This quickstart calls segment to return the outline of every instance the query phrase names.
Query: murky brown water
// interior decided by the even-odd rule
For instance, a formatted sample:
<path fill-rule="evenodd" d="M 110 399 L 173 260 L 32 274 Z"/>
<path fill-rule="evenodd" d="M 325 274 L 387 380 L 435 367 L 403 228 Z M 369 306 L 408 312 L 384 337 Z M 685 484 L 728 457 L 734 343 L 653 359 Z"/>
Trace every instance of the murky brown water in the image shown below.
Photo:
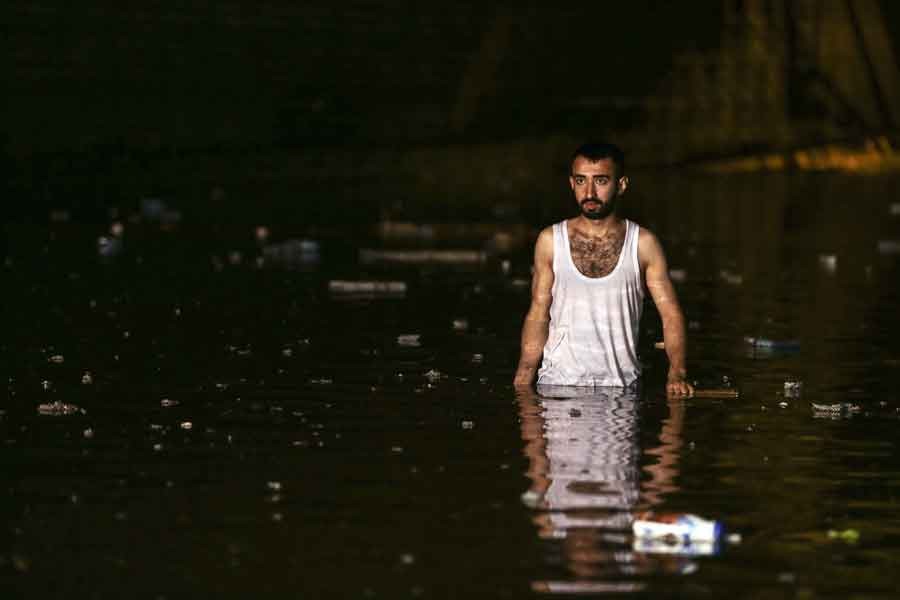
<path fill-rule="evenodd" d="M 518 597 L 568 593 L 679 597 L 893 598 L 900 579 L 900 458 L 897 451 L 898 412 L 900 181 L 815 175 L 712 178 L 673 173 L 636 176 L 628 212 L 661 234 L 690 325 L 692 375 L 706 386 L 722 386 L 725 377 L 742 391 L 739 399 L 668 402 L 661 393 L 665 358 L 651 348 L 660 331 L 653 311 L 646 313 L 642 349 L 649 370 L 641 389 L 566 397 L 558 392 L 516 396 L 509 385 L 517 354 L 519 325 L 528 300 L 528 247 L 461 266 L 444 264 L 440 254 L 417 255 L 429 265 L 358 264 L 359 248 L 483 250 L 486 233 L 461 241 L 387 241 L 370 234 L 318 234 L 318 263 L 310 245 L 274 254 L 257 266 L 249 225 L 216 239 L 190 222 L 167 234 L 150 225 L 126 226 L 124 251 L 100 261 L 95 242 L 106 226 L 8 227 L 9 258 L 2 271 L 5 315 L 1 345 L 8 392 L 0 414 L 6 524 L 0 554 L 0 578 L 11 597 L 171 598 L 204 595 L 239 597 Z M 646 506 L 718 519 L 742 538 L 708 557 L 641 547 L 630 536 L 630 521 Z M 402 281 L 384 298 L 378 290 L 352 296 L 328 287 L 331 280 Z M 784 381 L 803 381 L 799 397 L 785 396 Z M 242 264 L 229 264 L 229 249 L 242 250 Z"/>

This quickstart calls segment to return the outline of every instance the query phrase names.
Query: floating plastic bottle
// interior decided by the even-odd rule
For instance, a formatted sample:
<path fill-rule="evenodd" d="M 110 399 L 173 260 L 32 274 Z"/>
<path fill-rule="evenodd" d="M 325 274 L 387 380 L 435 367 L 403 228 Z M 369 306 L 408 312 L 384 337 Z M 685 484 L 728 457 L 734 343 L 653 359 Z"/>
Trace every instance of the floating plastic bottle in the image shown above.
<path fill-rule="evenodd" d="M 655 540 L 667 542 L 674 546 L 709 545 L 715 545 L 721 537 L 723 529 L 721 523 L 717 521 L 708 520 L 692 514 L 678 513 L 668 513 L 664 514 L 644 513 L 634 521 L 632 527 L 636 540 Z"/>

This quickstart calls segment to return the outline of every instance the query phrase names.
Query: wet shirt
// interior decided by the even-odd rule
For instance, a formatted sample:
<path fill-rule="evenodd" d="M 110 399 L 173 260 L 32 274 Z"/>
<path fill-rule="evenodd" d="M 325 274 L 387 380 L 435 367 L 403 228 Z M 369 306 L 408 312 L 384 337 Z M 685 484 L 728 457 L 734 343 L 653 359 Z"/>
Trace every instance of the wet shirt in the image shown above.
<path fill-rule="evenodd" d="M 636 351 L 638 332 L 645 294 L 638 259 L 638 239 L 640 227 L 627 219 L 625 239 L 616 266 L 607 276 L 593 278 L 582 274 L 573 263 L 566 220 L 553 225 L 553 266 L 554 278 L 548 340 L 544 347 L 542 365 L 538 373 L 538 383 L 555 385 L 624 387 L 634 384 L 640 376 L 641 368 Z"/>

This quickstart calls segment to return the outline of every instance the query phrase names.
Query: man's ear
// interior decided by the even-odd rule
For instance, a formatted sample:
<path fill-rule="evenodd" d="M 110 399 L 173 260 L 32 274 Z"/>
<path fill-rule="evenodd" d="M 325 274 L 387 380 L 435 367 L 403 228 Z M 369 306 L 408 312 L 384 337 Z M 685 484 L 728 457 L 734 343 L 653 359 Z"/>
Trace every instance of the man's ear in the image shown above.
<path fill-rule="evenodd" d="M 574 177 L 570 175 L 568 178 L 568 180 L 571 190 L 574 191 L 575 187 Z"/>
<path fill-rule="evenodd" d="M 629 180 L 628 176 L 623 176 L 619 178 L 618 193 L 620 195 L 624 194 L 627 189 L 629 185 Z"/>

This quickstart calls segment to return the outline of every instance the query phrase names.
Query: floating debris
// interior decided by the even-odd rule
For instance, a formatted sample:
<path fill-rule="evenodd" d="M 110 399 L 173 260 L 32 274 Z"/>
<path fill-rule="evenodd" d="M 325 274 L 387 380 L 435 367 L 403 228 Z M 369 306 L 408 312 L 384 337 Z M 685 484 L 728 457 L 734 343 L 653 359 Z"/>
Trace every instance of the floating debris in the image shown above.
<path fill-rule="evenodd" d="M 401 346 L 408 347 L 421 347 L 421 339 L 420 341 L 421 334 L 405 334 L 397 337 L 397 344 Z"/>
<path fill-rule="evenodd" d="M 266 483 L 266 487 L 270 490 L 276 492 L 281 491 L 283 486 L 282 486 L 281 482 L 277 481 L 269 481 Z"/>
<path fill-rule="evenodd" d="M 811 403 L 812 408 L 815 413 L 823 414 L 829 416 L 838 416 L 854 414 L 861 412 L 861 406 L 841 401 L 840 403 L 828 404 L 823 404 Z"/>
<path fill-rule="evenodd" d="M 92 374 L 88 371 L 87 371 L 82 375 L 81 379 L 81 383 L 84 385 L 89 385 L 93 383 L 93 378 Z"/>
<path fill-rule="evenodd" d="M 469 327 L 469 323 L 468 319 L 464 318 L 458 318 L 453 320 L 452 325 L 454 330 L 459 331 L 466 331 Z"/>
<path fill-rule="evenodd" d="M 37 411 L 40 415 L 49 416 L 61 416 L 75 414 L 86 414 L 85 410 L 73 404 L 69 404 L 58 401 L 50 403 L 45 403 L 41 404 L 37 407 Z"/>
<path fill-rule="evenodd" d="M 802 395 L 803 382 L 798 379 L 787 379 L 784 383 L 784 396 L 788 398 L 798 398 Z"/>
<path fill-rule="evenodd" d="M 84 430 L 83 431 L 83 437 L 86 439 L 92 439 L 94 436 L 94 431 L 92 428 L 88 428 Z"/>
<path fill-rule="evenodd" d="M 328 283 L 329 292 L 333 295 L 339 296 L 364 297 L 387 297 L 392 298 L 405 296 L 407 289 L 407 283 L 400 281 L 365 281 L 333 280 Z"/>
<path fill-rule="evenodd" d="M 440 372 L 434 369 L 431 369 L 424 374 L 424 377 L 429 381 L 433 383 L 438 381 L 441 379 L 442 375 Z"/>
<path fill-rule="evenodd" d="M 837 266 L 837 256 L 832 254 L 820 254 L 818 257 L 819 266 L 826 272 L 831 273 L 835 273 Z"/>
<path fill-rule="evenodd" d="M 97 249 L 98 253 L 101 257 L 108 258 L 118 255 L 121 251 L 123 246 L 122 241 L 118 238 L 106 236 L 100 236 L 97 240 Z"/>
<path fill-rule="evenodd" d="M 892 203 L 889 207 L 889 214 L 893 216 L 900 216 L 900 203 Z"/>
<path fill-rule="evenodd" d="M 743 284 L 743 276 L 726 269 L 722 269 L 719 273 L 720 279 L 729 284 L 732 285 L 738 286 Z"/>
<path fill-rule="evenodd" d="M 791 339 L 785 340 L 778 340 L 769 338 L 746 336 L 743 340 L 754 348 L 771 351 L 795 351 L 800 349 L 800 341 Z"/>
<path fill-rule="evenodd" d="M 290 239 L 280 243 L 267 245 L 262 250 L 263 257 L 267 260 L 286 266 L 296 266 L 313 265 L 319 262 L 320 258 L 320 245 L 318 241 L 307 239 Z"/>
<path fill-rule="evenodd" d="M 58 355 L 53 355 L 48 358 L 48 362 L 56 364 L 60 364 L 64 363 L 64 356 L 62 355 L 56 354 Z"/>
<path fill-rule="evenodd" d="M 474 421 L 468 420 L 464 420 L 462 421 L 461 422 L 461 428 L 465 430 L 470 430 L 474 429 L 475 425 Z"/>
<path fill-rule="evenodd" d="M 177 400 L 163 399 L 160 402 L 161 407 L 166 408 L 176 406 L 180 403 Z"/>
<path fill-rule="evenodd" d="M 359 259 L 362 264 L 405 264 L 418 265 L 431 264 L 460 265 L 483 264 L 487 259 L 487 252 L 472 250 L 390 250 L 360 249 L 359 254 Z"/>
<path fill-rule="evenodd" d="M 829 539 L 837 539 L 852 544 L 858 543 L 861 534 L 855 529 L 850 528 L 845 530 L 828 530 L 827 535 Z"/>
<path fill-rule="evenodd" d="M 193 427 L 193 423 L 189 421 L 185 421 L 180 423 L 180 428 L 184 430 L 191 430 Z"/>
<path fill-rule="evenodd" d="M 884 255 L 895 255 L 900 254 L 900 241 L 896 240 L 879 240 L 877 246 L 879 254 Z"/>
<path fill-rule="evenodd" d="M 669 276 L 672 281 L 680 283 L 686 281 L 687 277 L 687 271 L 683 269 L 669 269 Z"/>

